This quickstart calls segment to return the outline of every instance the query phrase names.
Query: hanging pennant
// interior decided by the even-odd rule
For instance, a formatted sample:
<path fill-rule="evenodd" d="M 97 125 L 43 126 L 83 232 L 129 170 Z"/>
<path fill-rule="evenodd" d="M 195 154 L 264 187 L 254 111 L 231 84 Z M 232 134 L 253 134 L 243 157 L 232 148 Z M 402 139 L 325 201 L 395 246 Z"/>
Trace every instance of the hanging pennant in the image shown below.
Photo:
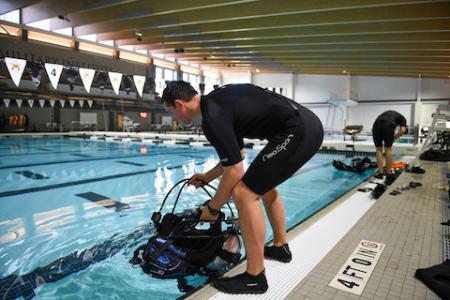
<path fill-rule="evenodd" d="M 50 104 L 52 108 L 53 108 L 55 104 L 55 100 L 50 100 Z"/>
<path fill-rule="evenodd" d="M 133 80 L 137 91 L 140 97 L 143 97 L 143 91 L 145 80 L 145 76 L 135 75 L 133 75 Z"/>
<path fill-rule="evenodd" d="M 29 68 L 29 70 L 28 71 L 34 85 L 37 87 L 40 85 L 41 80 L 44 69 L 44 68 L 41 62 L 28 62 Z"/>
<path fill-rule="evenodd" d="M 62 65 L 55 64 L 45 63 L 45 68 L 46 70 L 51 83 L 54 89 L 58 89 L 57 88 L 62 71 L 63 67 Z"/>
<path fill-rule="evenodd" d="M 84 104 L 84 100 L 80 100 L 79 103 L 80 107 L 82 108 Z"/>
<path fill-rule="evenodd" d="M 123 74 L 122 73 L 112 72 L 108 72 L 109 77 L 114 91 L 116 94 L 117 96 L 119 93 L 119 91 L 122 78 Z"/>
<path fill-rule="evenodd" d="M 10 99 L 3 99 L 3 101 L 6 107 L 9 107 L 10 101 Z"/>
<path fill-rule="evenodd" d="M 44 108 L 45 102 L 45 100 L 44 99 L 40 99 L 39 102 L 39 103 L 42 109 L 43 106 Z"/>
<path fill-rule="evenodd" d="M 62 100 L 59 100 L 61 107 L 64 107 L 66 101 L 61 99 Z"/>
<path fill-rule="evenodd" d="M 26 60 L 7 57 L 5 57 L 5 62 L 10 75 L 15 85 L 18 87 L 23 73 L 26 65 Z"/>
<path fill-rule="evenodd" d="M 93 101 L 92 100 L 88 100 L 87 102 L 89 107 L 91 108 L 93 103 Z"/>
<path fill-rule="evenodd" d="M 84 87 L 89 94 L 90 90 L 94 78 L 95 72 L 95 70 L 91 69 L 83 68 L 79 68 L 79 73 L 83 83 Z"/>
<path fill-rule="evenodd" d="M 34 99 L 28 99 L 28 103 L 30 107 L 33 107 L 34 101 Z"/>
<path fill-rule="evenodd" d="M 69 100 L 70 105 L 73 109 L 75 102 L 74 100 Z"/>
<path fill-rule="evenodd" d="M 23 100 L 21 99 L 16 99 L 16 102 L 19 108 L 21 107 L 22 103 Z"/>

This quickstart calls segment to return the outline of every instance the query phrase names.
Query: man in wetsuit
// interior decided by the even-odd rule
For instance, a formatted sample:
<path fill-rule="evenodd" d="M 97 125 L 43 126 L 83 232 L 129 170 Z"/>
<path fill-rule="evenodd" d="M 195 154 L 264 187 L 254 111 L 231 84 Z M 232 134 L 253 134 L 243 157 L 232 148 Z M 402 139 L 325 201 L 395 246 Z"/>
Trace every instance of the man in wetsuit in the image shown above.
<path fill-rule="evenodd" d="M 181 122 L 188 123 L 195 117 L 202 117 L 202 128 L 206 137 L 219 154 L 220 162 L 208 172 L 193 175 L 189 182 L 197 187 L 222 176 L 216 193 L 208 205 L 202 208 L 201 220 L 215 220 L 222 206 L 232 196 L 239 213 L 239 221 L 247 256 L 247 269 L 245 273 L 229 278 L 222 278 L 215 281 L 212 286 L 226 293 L 238 294 L 243 293 L 266 293 L 268 286 L 264 271 L 264 257 L 284 262 L 290 262 L 292 258 L 287 242 L 284 205 L 275 187 L 289 178 L 317 152 L 323 140 L 323 129 L 320 121 L 315 114 L 302 106 L 287 98 L 250 84 L 236 84 L 222 86 L 206 96 L 200 96 L 187 82 L 177 81 L 169 84 L 163 92 L 162 100 L 168 112 Z M 268 143 L 253 161 L 245 173 L 243 166 L 243 137 L 250 138 L 268 139 Z M 261 196 L 274 234 L 274 241 L 272 247 L 264 247 L 265 235 L 265 224 L 264 215 L 259 203 Z"/>
<path fill-rule="evenodd" d="M 382 178 L 384 173 L 383 148 L 383 143 L 386 156 L 386 179 L 392 182 L 392 146 L 394 141 L 407 132 L 407 122 L 404 116 L 397 112 L 390 110 L 382 113 L 375 121 L 372 130 L 373 138 L 375 146 L 376 146 L 377 172 L 374 176 L 378 178 Z M 399 128 L 397 133 L 394 132 L 398 126 Z"/>

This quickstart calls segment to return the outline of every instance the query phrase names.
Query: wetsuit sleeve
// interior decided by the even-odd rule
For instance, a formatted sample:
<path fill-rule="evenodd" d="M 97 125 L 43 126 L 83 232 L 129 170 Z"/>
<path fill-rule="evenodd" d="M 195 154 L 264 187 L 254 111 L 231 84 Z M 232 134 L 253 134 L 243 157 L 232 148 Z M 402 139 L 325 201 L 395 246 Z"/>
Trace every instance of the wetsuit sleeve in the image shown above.
<path fill-rule="evenodd" d="M 203 129 L 204 133 L 208 140 L 211 144 L 216 150 L 219 156 L 221 164 L 224 166 L 230 166 L 234 165 L 238 163 L 242 160 L 240 151 L 241 149 L 239 140 L 242 140 L 242 146 L 243 148 L 243 140 L 239 139 L 235 136 L 232 124 L 230 120 L 223 116 L 219 117 L 215 117 L 212 123 L 209 118 L 203 120 Z"/>
<path fill-rule="evenodd" d="M 407 123 L 406 118 L 401 115 L 400 115 L 397 121 L 398 121 L 398 125 L 402 127 L 406 127 L 407 125 Z"/>
<path fill-rule="evenodd" d="M 238 138 L 237 140 L 240 151 L 241 150 L 244 148 L 244 143 L 243 138 Z"/>

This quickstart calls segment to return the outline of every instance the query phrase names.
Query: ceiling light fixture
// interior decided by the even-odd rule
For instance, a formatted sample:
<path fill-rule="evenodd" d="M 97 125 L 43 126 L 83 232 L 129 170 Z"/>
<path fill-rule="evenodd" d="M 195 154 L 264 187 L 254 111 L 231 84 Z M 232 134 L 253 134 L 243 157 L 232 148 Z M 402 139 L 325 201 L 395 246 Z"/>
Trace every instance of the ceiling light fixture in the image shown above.
<path fill-rule="evenodd" d="M 68 17 L 65 15 L 58 15 L 58 19 L 63 20 L 69 22 L 70 22 L 70 18 L 69 20 Z"/>
<path fill-rule="evenodd" d="M 143 34 L 139 32 L 135 32 L 135 34 L 137 41 L 141 42 L 142 40 L 142 38 Z"/>

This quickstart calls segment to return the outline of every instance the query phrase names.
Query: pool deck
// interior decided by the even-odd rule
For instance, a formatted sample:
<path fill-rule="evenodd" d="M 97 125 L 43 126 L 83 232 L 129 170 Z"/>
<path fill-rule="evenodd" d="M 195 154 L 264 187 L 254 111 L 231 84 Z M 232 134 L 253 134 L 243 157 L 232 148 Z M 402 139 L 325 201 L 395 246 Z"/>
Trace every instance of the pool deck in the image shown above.
<path fill-rule="evenodd" d="M 429 267 L 443 262 L 442 229 L 442 205 L 449 195 L 440 187 L 447 185 L 445 173 L 450 169 L 448 163 L 416 161 L 413 164 L 420 164 L 427 172 L 422 175 L 403 172 L 400 176 L 378 200 L 374 200 L 367 210 L 329 251 L 303 276 L 305 266 L 295 267 L 266 260 L 266 270 L 270 288 L 265 295 L 225 295 L 208 286 L 187 298 L 190 299 L 339 299 L 440 299 L 414 276 L 416 269 Z M 329 286 L 330 281 L 335 277 L 362 239 L 385 244 L 385 247 L 361 295 L 352 294 Z M 330 218 L 331 213 L 346 205 L 355 206 L 355 202 L 349 204 L 353 197 L 360 197 L 359 202 L 368 201 L 354 189 L 289 233 L 289 239 L 294 258 L 290 264 L 295 264 L 296 256 L 316 256 L 324 249 L 306 249 L 304 245 L 298 247 L 297 239 L 319 223 Z M 423 183 L 421 187 L 404 191 L 399 195 L 395 196 L 388 194 L 394 189 L 411 181 Z M 285 296 L 282 292 L 292 277 L 304 277 Z M 245 270 L 245 262 L 232 270 L 226 276 L 237 274 Z M 351 211 L 351 215 L 360 214 L 357 206 Z M 309 247 L 322 247 L 320 243 L 313 243 Z M 309 257 L 301 263 L 311 264 Z M 328 227 L 334 236 L 336 228 Z M 272 290 L 278 291 L 279 298 L 275 296 Z M 371 185 L 366 182 L 359 186 Z M 311 250 L 317 253 L 310 255 Z M 342 224 L 335 223 L 337 227 Z M 348 206 L 344 208 L 348 211 Z"/>
<path fill-rule="evenodd" d="M 449 169 L 448 163 L 421 161 L 422 167 L 426 170 L 426 174 L 420 175 L 404 172 L 378 200 L 375 204 L 297 287 L 288 295 L 285 299 L 440 299 L 419 280 L 413 278 L 417 268 L 426 268 L 443 262 L 442 229 L 442 203 L 448 199 L 448 194 L 438 187 L 446 185 L 446 173 Z M 336 289 L 328 285 L 352 253 L 361 240 L 368 240 L 385 244 L 385 248 L 364 290 L 360 296 Z M 395 196 L 388 194 L 396 187 L 406 184 L 412 181 L 421 182 L 424 186 L 404 191 L 399 195 Z"/>
<path fill-rule="evenodd" d="M 377 200 L 368 209 L 330 250 L 311 269 L 287 295 L 280 292 L 276 297 L 270 290 L 283 290 L 292 278 L 301 276 L 303 266 L 292 268 L 280 263 L 266 261 L 266 270 L 270 288 L 265 295 L 227 295 L 216 291 L 209 285 L 187 298 L 190 299 L 321 299 L 441 299 L 413 276 L 417 268 L 427 268 L 443 262 L 443 231 L 441 223 L 443 219 L 442 208 L 444 203 L 448 203 L 448 194 L 442 188 L 447 185 L 446 173 L 450 170 L 450 164 L 446 163 L 414 160 L 414 165 L 420 165 L 426 170 L 425 174 L 415 174 L 403 172 L 381 197 Z M 362 239 L 384 244 L 384 249 L 362 293 L 357 295 L 331 287 L 328 285 L 338 273 Z M 335 210 L 349 202 L 355 193 L 364 194 L 353 190 L 319 213 L 289 233 L 290 245 L 311 228 L 329 217 Z M 394 189 L 412 181 L 422 183 L 422 187 L 406 190 L 396 196 L 388 194 Z M 311 251 L 303 246 L 299 248 L 295 246 L 291 248 L 294 258 L 291 264 L 295 262 L 295 256 L 309 256 Z M 230 276 L 242 272 L 246 266 L 244 262 L 225 275 Z M 316 254 L 324 250 L 315 248 Z M 352 214 L 358 214 L 356 207 Z M 310 244 L 311 249 L 318 245 Z M 272 276 L 275 271 L 278 276 Z M 367 186 L 367 182 L 360 185 Z M 336 229 L 328 227 L 330 231 Z M 304 264 L 310 263 L 307 259 Z"/>

